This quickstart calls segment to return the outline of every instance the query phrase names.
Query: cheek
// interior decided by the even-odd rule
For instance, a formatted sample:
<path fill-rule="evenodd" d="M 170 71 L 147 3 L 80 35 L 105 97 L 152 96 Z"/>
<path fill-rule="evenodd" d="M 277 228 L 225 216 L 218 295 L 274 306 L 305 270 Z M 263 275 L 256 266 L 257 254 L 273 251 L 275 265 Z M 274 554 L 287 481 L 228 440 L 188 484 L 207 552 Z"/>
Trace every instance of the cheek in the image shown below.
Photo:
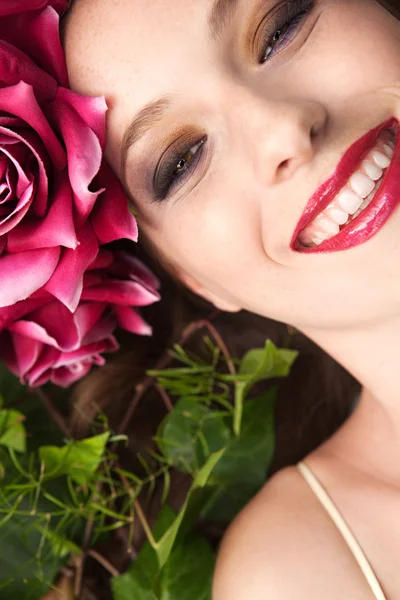
<path fill-rule="evenodd" d="M 261 223 L 258 213 L 258 204 L 254 196 L 247 192 L 239 193 L 237 187 L 230 185 L 221 190 L 213 186 L 212 193 L 205 191 L 201 194 L 186 200 L 171 210 L 163 226 L 162 237 L 162 247 L 167 249 L 170 259 L 192 275 L 200 279 L 207 278 L 223 285 L 237 281 L 238 273 L 243 273 L 261 254 L 266 260 L 262 252 L 261 239 Z"/>

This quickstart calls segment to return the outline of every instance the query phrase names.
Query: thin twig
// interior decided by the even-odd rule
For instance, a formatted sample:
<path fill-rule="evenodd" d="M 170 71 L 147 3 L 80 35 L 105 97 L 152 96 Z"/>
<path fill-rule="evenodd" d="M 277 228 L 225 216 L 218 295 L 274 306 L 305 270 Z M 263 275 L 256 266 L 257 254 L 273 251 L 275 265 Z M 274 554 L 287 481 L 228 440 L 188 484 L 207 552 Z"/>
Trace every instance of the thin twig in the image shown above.
<path fill-rule="evenodd" d="M 132 546 L 131 542 L 129 538 L 129 535 L 125 528 L 119 528 L 114 531 L 114 536 L 121 541 L 124 545 L 125 549 L 129 555 L 132 560 L 135 560 L 137 557 L 137 552 Z"/>
<path fill-rule="evenodd" d="M 104 557 L 94 550 L 89 550 L 87 554 L 91 557 L 104 567 L 111 575 L 111 576 L 116 577 L 120 576 L 120 572 Z"/>
<path fill-rule="evenodd" d="M 161 397 L 168 411 L 168 412 L 172 412 L 174 408 L 172 401 L 165 389 L 160 386 L 161 385 L 157 384 L 155 386 Z"/>
<path fill-rule="evenodd" d="M 71 432 L 69 427 L 66 421 L 62 415 L 54 405 L 50 397 L 44 392 L 42 387 L 37 388 L 36 393 L 40 398 L 43 404 L 47 410 L 50 415 L 52 419 L 64 434 L 67 438 L 71 438 Z"/>
<path fill-rule="evenodd" d="M 183 347 L 201 328 L 207 328 L 214 337 L 219 346 L 222 342 L 221 350 L 226 358 L 231 373 L 235 375 L 236 371 L 227 349 L 221 337 L 213 325 L 207 320 L 202 319 L 191 323 L 186 327 L 177 343 Z M 136 388 L 135 394 L 133 399 L 118 430 L 118 434 L 124 434 L 142 398 L 156 380 L 155 376 L 147 376 Z M 153 369 L 159 371 L 167 368 L 174 359 L 166 352 Z"/>
<path fill-rule="evenodd" d="M 235 376 L 237 373 L 236 369 L 231 356 L 230 355 L 227 347 L 221 336 L 215 327 L 212 323 L 208 321 L 204 321 L 204 326 L 210 333 L 214 338 L 221 350 L 226 360 L 231 375 Z"/>
<path fill-rule="evenodd" d="M 89 548 L 93 533 L 95 521 L 94 515 L 92 515 L 87 522 L 85 528 L 82 546 L 82 555 L 78 556 L 76 560 L 76 569 L 74 585 L 74 599 L 79 600 L 81 593 L 83 577 L 84 567 L 86 558 L 89 553 Z M 96 486 L 99 494 L 100 494 L 103 486 L 102 482 L 98 482 Z M 93 502 L 97 502 L 97 497 L 95 494 L 93 497 Z"/>

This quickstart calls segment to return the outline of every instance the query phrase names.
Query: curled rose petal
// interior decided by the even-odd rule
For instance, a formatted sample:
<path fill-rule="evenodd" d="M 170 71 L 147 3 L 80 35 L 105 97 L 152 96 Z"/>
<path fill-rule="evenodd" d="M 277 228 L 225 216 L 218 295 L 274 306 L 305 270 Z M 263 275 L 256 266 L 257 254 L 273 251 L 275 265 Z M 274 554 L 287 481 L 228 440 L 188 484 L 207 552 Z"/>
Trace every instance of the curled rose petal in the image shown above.
<path fill-rule="evenodd" d="M 58 182 L 54 182 L 53 192 L 54 196 L 53 202 L 48 212 L 46 219 L 40 220 L 38 224 L 33 220 L 21 224 L 9 233 L 8 238 L 7 248 L 9 252 L 15 253 L 33 249 L 40 247 L 45 248 L 63 246 L 67 248 L 75 249 L 78 245 L 78 241 L 74 226 L 73 215 L 73 204 L 71 190 L 68 182 L 66 172 L 60 175 Z"/>
<path fill-rule="evenodd" d="M 138 238 L 138 231 L 136 221 L 129 210 L 127 197 L 120 182 L 116 177 L 107 163 L 103 163 L 101 170 L 96 179 L 96 184 L 105 190 L 99 197 L 94 208 L 91 218 L 94 230 L 98 239 L 101 244 L 109 243 L 122 238 L 129 239 L 136 242 Z"/>
<path fill-rule="evenodd" d="M 98 138 L 103 152 L 104 152 L 106 141 L 106 121 L 105 117 L 107 110 L 107 106 L 104 96 L 97 97 L 83 96 L 74 92 L 66 88 L 62 87 L 58 89 L 56 99 L 61 101 L 69 105 L 82 117 Z"/>
<path fill-rule="evenodd" d="M 89 224 L 87 222 L 81 229 L 78 234 L 78 240 L 79 244 L 75 250 L 63 249 L 61 258 L 56 270 L 48 282 L 44 285 L 44 289 L 49 292 L 56 298 L 62 302 L 71 312 L 75 311 L 81 297 L 83 286 L 83 276 L 86 270 L 95 259 L 98 252 L 98 246 L 97 241 Z"/>
<path fill-rule="evenodd" d="M 68 169 L 71 185 L 74 193 L 76 210 L 79 217 L 77 224 L 78 227 L 85 222 L 92 210 L 99 193 L 90 191 L 89 187 L 100 168 L 102 157 L 100 142 L 94 133 L 77 112 L 69 105 L 61 101 L 51 103 L 49 110 L 58 126 L 64 140 L 68 156 Z"/>
<path fill-rule="evenodd" d="M 52 161 L 56 170 L 60 171 L 67 166 L 67 156 L 56 135 L 50 126 L 37 101 L 32 87 L 22 82 L 16 85 L 0 89 L 0 106 L 2 111 L 5 111 L 22 119 L 36 131 L 43 142 Z"/>
<path fill-rule="evenodd" d="M 6 307 L 26 298 L 46 284 L 56 269 L 60 255 L 60 247 L 54 248 L 40 249 L 14 254 L 8 254 L 0 256 L 0 307 Z"/>
<path fill-rule="evenodd" d="M 117 322 L 120 327 L 132 333 L 148 336 L 152 336 L 152 329 L 150 325 L 148 325 L 136 311 L 130 307 L 124 306 L 115 306 L 115 313 L 117 318 Z"/>
<path fill-rule="evenodd" d="M 112 280 L 98 285 L 94 285 L 85 289 L 82 294 L 82 299 L 87 300 L 105 302 L 121 305 L 147 306 L 161 299 L 158 293 L 145 287 L 139 283 L 132 281 L 124 281 Z"/>
<path fill-rule="evenodd" d="M 34 86 L 35 90 L 36 96 L 40 102 L 53 100 L 55 98 L 57 91 L 56 81 L 44 71 L 37 66 L 27 55 L 4 40 L 0 40 L 0 82 L 4 85 L 10 86 L 18 84 L 21 80 L 30 85 Z"/>

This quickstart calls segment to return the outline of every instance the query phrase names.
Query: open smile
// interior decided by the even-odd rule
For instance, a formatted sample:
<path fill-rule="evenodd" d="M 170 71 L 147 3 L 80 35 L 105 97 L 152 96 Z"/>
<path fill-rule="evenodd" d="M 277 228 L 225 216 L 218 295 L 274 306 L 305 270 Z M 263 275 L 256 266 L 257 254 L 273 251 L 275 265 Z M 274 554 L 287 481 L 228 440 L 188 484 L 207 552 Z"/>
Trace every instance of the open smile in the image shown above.
<path fill-rule="evenodd" d="M 347 249 L 365 242 L 381 229 L 400 202 L 400 153 L 398 141 L 399 122 L 393 118 L 366 134 L 348 149 L 340 162 L 333 176 L 318 189 L 309 202 L 296 228 L 292 238 L 291 249 L 303 253 L 330 252 Z"/>

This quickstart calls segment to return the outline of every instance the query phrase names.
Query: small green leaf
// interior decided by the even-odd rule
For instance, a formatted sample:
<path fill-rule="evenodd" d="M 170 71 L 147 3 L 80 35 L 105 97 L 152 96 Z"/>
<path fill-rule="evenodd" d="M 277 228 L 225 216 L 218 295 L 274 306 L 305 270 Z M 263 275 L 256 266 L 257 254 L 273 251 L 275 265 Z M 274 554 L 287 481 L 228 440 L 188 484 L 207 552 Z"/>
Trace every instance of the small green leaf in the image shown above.
<path fill-rule="evenodd" d="M 74 442 L 69 442 L 65 447 L 44 446 L 39 449 L 39 460 L 45 464 L 45 476 L 57 477 L 63 475 L 68 475 L 75 481 L 80 484 L 84 484 L 90 482 L 94 474 L 100 466 L 110 434 L 106 433 L 90 438 Z"/>
<path fill-rule="evenodd" d="M 35 527 L 50 543 L 54 556 L 60 559 L 64 558 L 72 553 L 79 555 L 83 552 L 77 545 L 66 537 L 40 525 L 36 525 Z"/>
<path fill-rule="evenodd" d="M 239 374 L 248 376 L 248 385 L 253 385 L 260 381 L 277 377 L 285 377 L 289 375 L 291 367 L 298 355 L 298 351 L 286 350 L 287 349 L 280 350 L 273 344 L 271 340 L 267 340 L 264 348 L 250 350 L 243 359 L 240 366 Z"/>
<path fill-rule="evenodd" d="M 26 431 L 23 424 L 25 417 L 19 412 L 14 410 L 0 409 L 0 445 L 7 447 L 22 453 L 26 451 Z"/>
<path fill-rule="evenodd" d="M 183 506 L 172 525 L 157 544 L 155 548 L 161 569 L 168 560 L 173 548 L 178 535 L 183 525 L 187 528 L 197 517 L 202 507 L 204 498 L 202 494 L 197 493 L 208 486 L 211 474 L 220 460 L 224 453 L 223 449 L 210 457 L 194 481 Z M 209 489 L 205 491 L 211 493 Z"/>
<path fill-rule="evenodd" d="M 180 471 L 186 472 L 196 475 L 213 453 L 219 451 L 227 445 L 231 437 L 231 433 L 224 419 L 226 413 L 218 412 L 190 398 L 186 398 L 177 402 L 173 410 L 166 418 L 161 425 L 157 439 L 158 446 L 168 462 Z"/>
<path fill-rule="evenodd" d="M 279 377 L 285 377 L 289 375 L 291 368 L 299 353 L 295 351 L 284 349 L 278 349 L 271 340 L 267 340 L 264 348 L 251 350 L 246 354 L 241 363 L 239 371 L 239 377 L 235 386 L 234 433 L 238 436 L 240 432 L 243 413 L 243 407 L 245 399 L 252 387 L 257 383 L 262 381 Z"/>

